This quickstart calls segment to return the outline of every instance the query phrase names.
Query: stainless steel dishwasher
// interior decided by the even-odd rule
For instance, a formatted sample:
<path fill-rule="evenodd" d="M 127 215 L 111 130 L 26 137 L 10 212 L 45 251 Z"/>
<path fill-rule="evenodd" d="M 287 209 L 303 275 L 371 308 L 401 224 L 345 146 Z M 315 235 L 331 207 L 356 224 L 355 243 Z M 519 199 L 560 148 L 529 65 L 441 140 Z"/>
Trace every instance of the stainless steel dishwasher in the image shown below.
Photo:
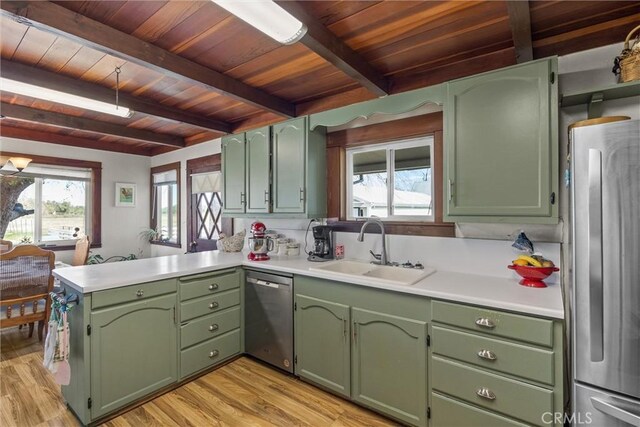
<path fill-rule="evenodd" d="M 289 372 L 293 372 L 294 349 L 293 344 L 293 277 L 285 276 L 249 270 L 246 274 L 245 293 L 245 351 L 250 355 L 274 366 Z"/>

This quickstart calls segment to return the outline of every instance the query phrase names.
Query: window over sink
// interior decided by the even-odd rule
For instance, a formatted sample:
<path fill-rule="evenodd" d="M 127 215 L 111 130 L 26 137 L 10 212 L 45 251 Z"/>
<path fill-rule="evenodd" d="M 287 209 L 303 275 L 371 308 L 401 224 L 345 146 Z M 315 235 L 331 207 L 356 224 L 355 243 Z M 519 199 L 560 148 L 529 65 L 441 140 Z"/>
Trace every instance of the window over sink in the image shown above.
<path fill-rule="evenodd" d="M 425 137 L 347 149 L 347 176 L 352 178 L 347 184 L 348 220 L 377 216 L 384 220 L 411 221 L 434 221 L 434 190 L 432 161 L 433 155 L 433 136 Z"/>

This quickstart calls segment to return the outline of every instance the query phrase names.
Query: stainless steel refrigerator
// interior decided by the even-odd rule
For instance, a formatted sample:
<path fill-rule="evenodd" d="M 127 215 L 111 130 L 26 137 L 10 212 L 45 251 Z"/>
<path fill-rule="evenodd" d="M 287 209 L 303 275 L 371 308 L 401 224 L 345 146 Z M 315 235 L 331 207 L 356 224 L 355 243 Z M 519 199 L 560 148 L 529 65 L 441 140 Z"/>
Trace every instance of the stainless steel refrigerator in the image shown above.
<path fill-rule="evenodd" d="M 572 129 L 571 153 L 572 165 L 573 287 L 572 291 L 573 425 L 587 424 L 592 426 L 617 427 L 640 426 L 640 120 L 624 121 Z"/>

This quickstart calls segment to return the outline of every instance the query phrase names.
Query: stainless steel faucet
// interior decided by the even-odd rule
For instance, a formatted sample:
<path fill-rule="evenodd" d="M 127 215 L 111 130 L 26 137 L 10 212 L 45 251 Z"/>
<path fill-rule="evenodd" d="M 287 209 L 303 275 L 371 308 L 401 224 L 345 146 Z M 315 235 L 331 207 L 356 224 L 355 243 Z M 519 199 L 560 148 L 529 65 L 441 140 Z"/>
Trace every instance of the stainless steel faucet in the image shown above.
<path fill-rule="evenodd" d="M 380 227 L 381 231 L 382 247 L 382 254 L 376 254 L 371 251 L 370 252 L 380 263 L 382 265 L 387 265 L 388 263 L 386 248 L 386 243 L 384 223 L 380 219 L 376 217 L 372 217 L 365 222 L 362 227 L 360 231 L 359 235 L 357 239 L 360 243 L 364 241 L 364 233 L 366 228 L 371 224 L 376 224 Z"/>

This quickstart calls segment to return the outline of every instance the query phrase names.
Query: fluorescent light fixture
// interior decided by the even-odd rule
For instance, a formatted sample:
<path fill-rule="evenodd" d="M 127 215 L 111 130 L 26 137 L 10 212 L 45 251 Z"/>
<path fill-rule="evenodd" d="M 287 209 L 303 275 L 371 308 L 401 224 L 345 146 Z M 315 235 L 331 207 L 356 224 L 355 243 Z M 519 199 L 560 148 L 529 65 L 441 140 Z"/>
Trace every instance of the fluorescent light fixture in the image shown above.
<path fill-rule="evenodd" d="M 305 25 L 271 0 L 212 0 L 213 2 L 244 21 L 282 44 L 292 44 L 298 41 L 303 37 L 307 30 Z"/>
<path fill-rule="evenodd" d="M 26 83 L 2 77 L 0 77 L 0 90 L 30 97 L 81 108 L 122 117 L 128 118 L 133 115 L 133 111 L 128 108 L 79 96 Z"/>
<path fill-rule="evenodd" d="M 20 172 L 25 168 L 26 168 L 28 164 L 32 161 L 32 159 L 23 157 L 13 157 L 9 158 L 9 162 L 11 162 L 16 169 Z"/>

